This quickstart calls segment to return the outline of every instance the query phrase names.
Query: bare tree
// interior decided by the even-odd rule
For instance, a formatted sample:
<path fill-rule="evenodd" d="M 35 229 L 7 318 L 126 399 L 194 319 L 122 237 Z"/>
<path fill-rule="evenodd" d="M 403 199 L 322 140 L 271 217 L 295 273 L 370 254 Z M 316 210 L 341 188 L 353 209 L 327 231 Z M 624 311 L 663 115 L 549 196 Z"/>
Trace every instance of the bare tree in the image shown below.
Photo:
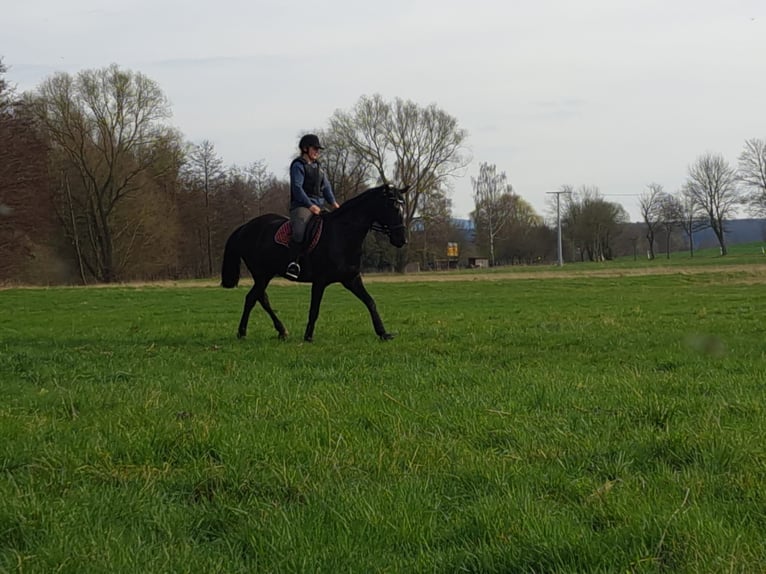
<path fill-rule="evenodd" d="M 411 101 L 405 101 L 397 98 L 393 103 L 387 103 L 379 94 L 371 97 L 362 97 L 352 112 L 336 111 L 330 121 L 330 130 L 338 144 L 349 148 L 362 160 L 369 163 L 380 181 L 389 181 L 410 186 L 410 190 L 406 197 L 405 222 L 409 229 L 423 203 L 422 196 L 429 194 L 445 194 L 447 181 L 467 165 L 467 158 L 463 156 L 463 146 L 467 133 L 459 128 L 457 120 L 434 105 L 422 107 Z M 397 269 L 402 270 L 406 261 L 407 253 L 400 249 L 397 255 Z"/>
<path fill-rule="evenodd" d="M 737 174 L 738 179 L 749 193 L 745 198 L 753 213 L 762 216 L 766 215 L 766 140 L 758 139 L 750 139 L 745 142 L 745 147 L 739 158 Z"/>
<path fill-rule="evenodd" d="M 705 216 L 698 204 L 696 204 L 686 188 L 684 187 L 674 196 L 675 202 L 679 212 L 679 225 L 683 230 L 689 243 L 690 258 L 694 256 L 694 246 L 693 237 L 695 232 L 708 226 Z"/>
<path fill-rule="evenodd" d="M 316 130 L 325 147 L 322 156 L 321 164 L 328 178 L 332 184 L 335 196 L 341 203 L 362 192 L 372 179 L 372 166 L 352 147 L 340 140 L 338 134 L 332 130 Z"/>
<path fill-rule="evenodd" d="M 118 278 L 119 270 L 115 254 L 117 235 L 121 233 L 127 237 L 132 234 L 115 228 L 116 209 L 129 195 L 139 193 L 141 179 L 157 166 L 157 153 L 163 150 L 162 141 L 173 137 L 163 122 L 170 114 L 167 100 L 155 82 L 140 74 L 122 70 L 114 65 L 107 68 L 80 72 L 76 78 L 61 72 L 44 81 L 35 93 L 28 98 L 29 103 L 60 159 L 59 165 L 69 176 L 73 216 L 61 218 L 71 240 L 76 235 L 81 238 L 84 264 L 99 281 L 110 282 Z M 76 227 L 67 223 L 72 220 Z"/>
<path fill-rule="evenodd" d="M 507 213 L 507 222 L 498 238 L 496 254 L 499 260 L 513 263 L 534 263 L 542 260 L 548 253 L 546 241 L 550 236 L 546 231 L 553 232 L 544 226 L 542 217 L 537 214 L 529 203 L 514 192 L 501 197 L 501 201 L 504 205 L 500 211 Z"/>
<path fill-rule="evenodd" d="M 498 235 L 506 224 L 510 221 L 513 202 L 503 200 L 508 196 L 514 195 L 512 185 L 508 183 L 505 172 L 498 172 L 494 164 L 489 164 L 482 162 L 479 167 L 479 173 L 477 178 L 472 178 L 474 193 L 475 210 L 472 215 L 476 226 L 479 243 L 486 241 L 489 252 L 490 265 L 494 266 L 496 261 L 495 254 L 495 242 Z"/>
<path fill-rule="evenodd" d="M 684 216 L 683 208 L 679 200 L 670 194 L 663 192 L 659 202 L 659 221 L 665 232 L 665 244 L 666 258 L 670 259 L 672 233 L 677 227 L 681 226 Z"/>
<path fill-rule="evenodd" d="M 662 215 L 661 208 L 665 193 L 662 185 L 655 183 L 648 184 L 646 191 L 639 196 L 639 205 L 642 217 L 646 227 L 646 237 L 648 244 L 649 256 L 650 260 L 655 258 L 655 253 L 654 248 L 656 231 L 662 222 Z"/>
<path fill-rule="evenodd" d="M 727 255 L 727 250 L 725 235 L 725 223 L 734 213 L 737 206 L 742 203 L 741 195 L 736 186 L 736 175 L 734 170 L 720 154 L 708 153 L 699 157 L 689 169 L 685 189 L 693 204 L 697 206 L 706 216 L 708 225 L 713 231 L 719 243 L 721 255 Z"/>
<path fill-rule="evenodd" d="M 239 225 L 254 217 L 262 215 L 268 212 L 283 214 L 287 213 L 289 193 L 280 191 L 275 199 L 275 189 L 280 183 L 263 160 L 257 160 L 243 167 L 235 165 L 230 167 L 226 173 L 226 184 L 224 192 L 228 198 L 225 205 L 220 206 L 227 212 L 223 219 L 230 225 Z"/>
<path fill-rule="evenodd" d="M 421 199 L 422 203 L 414 222 L 411 236 L 414 249 L 418 249 L 421 253 L 421 264 L 425 267 L 432 265 L 436 267 L 439 259 L 446 257 L 446 251 L 450 230 L 451 200 L 444 195 L 432 194 L 424 194 Z"/>
<path fill-rule="evenodd" d="M 226 176 L 223 165 L 223 159 L 216 153 L 214 144 L 208 140 L 203 140 L 199 145 L 191 145 L 188 156 L 188 160 L 184 172 L 187 183 L 199 197 L 202 203 L 202 228 L 199 232 L 202 240 L 207 266 L 208 276 L 213 276 L 213 223 L 214 211 L 212 203 L 214 196 L 220 192 L 226 180 Z"/>
<path fill-rule="evenodd" d="M 2 58 L 0 55 L 0 113 L 7 112 L 10 110 L 13 98 L 14 98 L 14 91 L 4 75 L 9 71 L 7 67 L 4 63 Z"/>
<path fill-rule="evenodd" d="M 36 129 L 26 109 L 20 104 L 14 91 L 3 76 L 7 69 L 0 58 L 0 280 L 39 281 L 45 280 L 47 271 L 41 255 L 41 251 L 52 251 L 51 238 L 55 221 L 47 180 L 47 146 Z"/>
<path fill-rule="evenodd" d="M 621 205 L 604 200 L 596 186 L 583 186 L 576 192 L 567 197 L 567 205 L 562 220 L 562 224 L 575 249 L 580 248 L 580 260 L 603 261 L 612 258 L 611 240 L 620 233 L 621 225 L 628 221 L 628 216 L 624 209 Z"/>
<path fill-rule="evenodd" d="M 255 210 L 252 216 L 258 216 L 266 213 L 268 196 L 270 191 L 273 187 L 276 179 L 275 175 L 269 170 L 267 164 L 263 160 L 252 162 L 246 166 L 245 170 L 247 186 L 254 201 L 255 205 Z M 288 198 L 284 197 L 285 209 L 287 209 Z"/>

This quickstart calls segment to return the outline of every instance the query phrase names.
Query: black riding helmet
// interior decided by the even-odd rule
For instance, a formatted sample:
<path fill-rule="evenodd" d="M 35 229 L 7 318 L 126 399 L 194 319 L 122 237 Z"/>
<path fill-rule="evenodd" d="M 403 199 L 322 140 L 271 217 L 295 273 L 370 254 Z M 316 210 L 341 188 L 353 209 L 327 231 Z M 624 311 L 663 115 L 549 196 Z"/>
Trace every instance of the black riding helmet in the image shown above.
<path fill-rule="evenodd" d="M 314 147 L 320 149 L 324 149 L 320 142 L 318 136 L 314 134 L 306 134 L 300 139 L 299 146 L 300 151 L 307 151 L 309 147 Z"/>

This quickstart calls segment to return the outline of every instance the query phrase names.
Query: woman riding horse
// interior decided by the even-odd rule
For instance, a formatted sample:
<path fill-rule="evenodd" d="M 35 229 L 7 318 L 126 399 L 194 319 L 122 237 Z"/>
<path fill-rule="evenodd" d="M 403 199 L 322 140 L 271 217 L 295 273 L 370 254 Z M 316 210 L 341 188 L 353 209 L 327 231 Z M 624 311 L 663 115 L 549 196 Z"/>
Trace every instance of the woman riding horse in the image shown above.
<path fill-rule="evenodd" d="M 335 211 L 321 215 L 321 230 L 311 240 L 313 248 L 306 254 L 297 281 L 312 283 L 310 311 L 304 337 L 304 341 L 312 341 L 314 329 L 324 291 L 329 284 L 339 282 L 365 304 L 370 314 L 375 332 L 383 341 L 394 337 L 385 330 L 373 299 L 364 286 L 360 272 L 363 241 L 371 228 L 386 233 L 392 245 L 398 248 L 406 244 L 407 240 L 403 217 L 404 194 L 408 188 L 400 189 L 385 184 L 366 191 L 347 201 Z M 266 291 L 267 286 L 275 275 L 286 276 L 286 268 L 289 258 L 289 251 L 286 245 L 278 243 L 279 232 L 287 218 L 274 214 L 266 214 L 252 220 L 236 229 L 227 240 L 222 267 L 222 287 L 234 288 L 240 279 L 240 259 L 244 261 L 255 283 L 246 296 L 244 308 L 238 330 L 238 337 L 245 337 L 250 313 L 258 301 L 271 318 L 280 339 L 286 338 L 288 332 L 271 307 Z"/>
<path fill-rule="evenodd" d="M 292 229 L 292 236 L 290 242 L 290 262 L 287 267 L 285 276 L 292 280 L 297 280 L 300 273 L 300 266 L 298 261 L 303 245 L 305 229 L 312 215 L 318 215 L 325 203 L 336 209 L 339 207 L 328 179 L 321 169 L 318 159 L 320 152 L 323 148 L 316 134 L 306 134 L 300 139 L 299 146 L 301 153 L 290 165 L 290 218 Z"/>

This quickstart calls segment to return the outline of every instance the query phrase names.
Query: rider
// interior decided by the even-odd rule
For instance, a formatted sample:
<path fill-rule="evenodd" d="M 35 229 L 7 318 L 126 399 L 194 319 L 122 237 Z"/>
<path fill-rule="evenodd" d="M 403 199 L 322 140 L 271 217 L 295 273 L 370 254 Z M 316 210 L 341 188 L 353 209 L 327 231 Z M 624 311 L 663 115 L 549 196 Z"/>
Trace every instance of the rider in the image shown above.
<path fill-rule="evenodd" d="M 339 205 L 335 197 L 331 186 L 318 161 L 320 150 L 324 149 L 319 140 L 318 136 L 314 134 L 306 134 L 300 139 L 299 146 L 301 155 L 292 161 L 290 168 L 290 218 L 292 229 L 292 234 L 289 247 L 290 253 L 290 262 L 286 270 L 286 276 L 290 279 L 296 280 L 300 273 L 300 266 L 298 262 L 301 251 L 307 224 L 312 215 L 318 215 L 326 203 L 337 209 Z"/>

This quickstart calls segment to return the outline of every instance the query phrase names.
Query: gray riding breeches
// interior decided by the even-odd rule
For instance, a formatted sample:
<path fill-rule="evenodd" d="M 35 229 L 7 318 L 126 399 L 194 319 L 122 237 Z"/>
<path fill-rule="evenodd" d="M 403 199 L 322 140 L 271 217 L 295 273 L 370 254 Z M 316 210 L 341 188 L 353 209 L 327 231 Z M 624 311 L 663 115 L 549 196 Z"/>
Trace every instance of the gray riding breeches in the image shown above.
<path fill-rule="evenodd" d="M 290 211 L 290 218 L 292 229 L 292 241 L 296 243 L 302 243 L 304 239 L 304 236 L 307 224 L 312 215 L 311 211 L 305 207 L 299 207 Z"/>

